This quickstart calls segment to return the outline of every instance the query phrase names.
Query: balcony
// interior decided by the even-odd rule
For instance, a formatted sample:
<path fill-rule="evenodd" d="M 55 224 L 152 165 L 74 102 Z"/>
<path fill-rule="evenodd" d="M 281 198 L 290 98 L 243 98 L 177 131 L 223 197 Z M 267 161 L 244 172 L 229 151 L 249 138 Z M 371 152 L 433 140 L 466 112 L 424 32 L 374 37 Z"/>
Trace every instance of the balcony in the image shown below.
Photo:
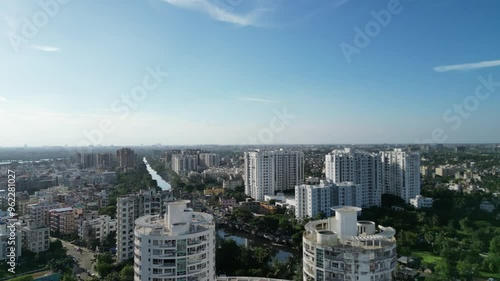
<path fill-rule="evenodd" d="M 205 258 L 201 258 L 203 259 L 188 260 L 187 264 L 190 265 L 198 264 L 205 261 L 207 259 Z"/>
<path fill-rule="evenodd" d="M 176 267 L 176 263 L 174 262 L 172 263 L 167 263 L 159 264 L 161 263 L 157 264 L 153 263 L 153 267 L 158 267 L 167 268 Z"/>
<path fill-rule="evenodd" d="M 202 240 L 198 239 L 188 239 L 188 245 L 194 245 L 202 243 Z"/>

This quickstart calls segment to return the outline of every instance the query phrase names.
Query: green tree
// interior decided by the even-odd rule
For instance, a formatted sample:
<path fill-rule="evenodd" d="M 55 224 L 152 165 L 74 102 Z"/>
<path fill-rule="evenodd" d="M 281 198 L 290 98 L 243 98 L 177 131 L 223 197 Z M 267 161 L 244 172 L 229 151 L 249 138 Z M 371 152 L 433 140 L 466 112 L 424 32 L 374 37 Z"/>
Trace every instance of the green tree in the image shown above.
<path fill-rule="evenodd" d="M 484 259 L 483 264 L 483 268 L 486 272 L 487 271 L 494 273 L 500 273 L 500 256 L 498 256 L 490 254 L 487 258 Z"/>
<path fill-rule="evenodd" d="M 73 259 L 67 256 L 65 258 L 59 259 L 53 259 L 48 262 L 48 266 L 50 267 L 52 271 L 57 272 L 64 273 L 62 274 L 71 272 L 74 263 Z"/>
<path fill-rule="evenodd" d="M 500 236 L 495 236 L 490 242 L 490 248 L 489 246 L 490 253 L 495 255 L 500 256 Z"/>
<path fill-rule="evenodd" d="M 114 261 L 112 255 L 109 253 L 106 253 L 102 254 L 97 257 L 97 261 L 95 265 L 95 269 L 99 275 L 99 276 L 103 278 L 110 274 L 114 268 Z"/>
<path fill-rule="evenodd" d="M 114 219 L 115 218 L 116 218 L 117 209 L 116 205 L 112 206 L 107 206 L 99 209 L 98 212 L 99 215 L 107 215 Z"/>
<path fill-rule="evenodd" d="M 133 266 L 129 265 L 126 266 L 121 269 L 120 274 L 120 280 L 123 281 L 133 281 L 134 279 L 134 270 Z"/>
<path fill-rule="evenodd" d="M 77 279 L 75 277 L 68 273 L 64 274 L 61 280 L 62 281 L 77 281 Z"/>
<path fill-rule="evenodd" d="M 473 280 L 473 278 L 475 274 L 477 269 L 477 265 L 470 263 L 466 261 L 461 260 L 457 262 L 457 266 L 456 267 L 459 275 L 468 281 L 469 280 Z"/>

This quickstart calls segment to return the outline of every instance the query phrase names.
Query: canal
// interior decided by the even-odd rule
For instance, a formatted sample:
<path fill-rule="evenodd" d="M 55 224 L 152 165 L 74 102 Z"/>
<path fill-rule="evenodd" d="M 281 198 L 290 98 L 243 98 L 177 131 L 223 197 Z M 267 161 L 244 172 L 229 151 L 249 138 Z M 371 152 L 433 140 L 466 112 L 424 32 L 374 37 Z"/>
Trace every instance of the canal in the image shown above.
<path fill-rule="evenodd" d="M 268 240 L 263 238 L 257 237 L 251 234 L 235 230 L 224 228 L 219 228 L 217 231 L 217 235 L 227 240 L 231 239 L 235 241 L 238 245 L 242 245 L 246 247 L 255 247 L 257 246 L 270 248 L 273 252 L 274 256 L 272 257 L 281 262 L 285 262 L 291 256 L 300 254 L 287 247 L 279 245 L 271 242 Z M 146 165 L 148 171 L 154 180 L 156 180 L 159 187 L 163 190 L 171 190 L 171 185 L 162 178 L 149 164 L 145 157 L 143 160 Z"/>
<path fill-rule="evenodd" d="M 144 156 L 143 160 L 146 165 L 146 167 L 153 180 L 157 180 L 156 181 L 159 187 L 163 190 L 171 190 L 171 185 L 167 182 L 150 166 L 145 157 Z"/>

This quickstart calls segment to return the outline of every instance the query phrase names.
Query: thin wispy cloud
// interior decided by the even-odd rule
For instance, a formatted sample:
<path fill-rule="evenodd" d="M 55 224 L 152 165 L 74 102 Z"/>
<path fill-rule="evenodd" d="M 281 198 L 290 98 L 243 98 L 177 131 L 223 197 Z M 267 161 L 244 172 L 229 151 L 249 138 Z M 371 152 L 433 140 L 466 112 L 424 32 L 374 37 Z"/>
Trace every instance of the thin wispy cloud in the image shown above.
<path fill-rule="evenodd" d="M 267 99 L 258 98 L 248 97 L 238 97 L 237 100 L 247 101 L 263 103 L 274 103 L 278 101 Z"/>
<path fill-rule="evenodd" d="M 241 26 L 261 26 L 258 20 L 262 14 L 269 10 L 268 9 L 260 8 L 255 8 L 249 12 L 245 14 L 238 14 L 233 11 L 237 7 L 231 6 L 227 6 L 227 7 L 215 4 L 221 2 L 217 1 L 213 2 L 209 0 L 164 0 L 165 2 L 177 7 L 191 10 L 195 10 L 204 13 L 208 15 L 212 18 L 218 21 L 225 22 Z M 239 3 L 234 5 L 240 5 Z"/>
<path fill-rule="evenodd" d="M 60 52 L 61 50 L 60 48 L 51 46 L 39 45 L 33 45 L 29 47 L 32 49 L 33 49 L 44 52 Z"/>
<path fill-rule="evenodd" d="M 473 63 L 460 64 L 456 65 L 439 66 L 432 68 L 437 72 L 458 71 L 477 69 L 483 68 L 500 66 L 500 60 L 493 60 L 491 61 L 485 61 Z"/>
<path fill-rule="evenodd" d="M 335 0 L 332 2 L 332 6 L 333 8 L 337 8 L 343 5 L 349 1 L 350 0 Z"/>

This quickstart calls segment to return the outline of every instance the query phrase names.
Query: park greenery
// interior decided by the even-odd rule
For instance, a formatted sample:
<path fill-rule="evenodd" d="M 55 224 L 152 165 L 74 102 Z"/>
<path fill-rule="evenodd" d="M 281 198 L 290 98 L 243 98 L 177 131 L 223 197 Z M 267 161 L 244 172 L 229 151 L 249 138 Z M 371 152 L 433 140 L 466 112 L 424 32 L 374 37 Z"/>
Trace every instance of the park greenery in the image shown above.
<path fill-rule="evenodd" d="M 496 219 L 496 213 L 489 213 L 479 210 L 479 205 L 484 195 L 454 192 L 446 189 L 427 188 L 422 191 L 423 196 L 433 197 L 435 201 L 432 208 L 418 210 L 408 206 L 401 210 L 394 210 L 390 206 L 405 205 L 398 198 L 388 195 L 383 195 L 383 207 L 364 209 L 360 219 L 372 220 L 381 225 L 394 227 L 397 232 L 398 254 L 404 256 L 414 256 L 420 260 L 420 269 L 429 269 L 434 272 L 427 280 L 470 280 L 479 276 L 485 277 L 490 276 L 500 277 L 500 221 Z"/>
<path fill-rule="evenodd" d="M 302 280 L 302 275 L 301 271 L 302 265 L 300 256 L 289 257 L 284 263 L 272 258 L 274 253 L 269 247 L 253 247 L 249 248 L 237 244 L 233 239 L 225 240 L 219 237 L 217 241 L 216 263 L 218 275 L 224 274 L 227 276 L 255 276 L 290 280 L 294 279 L 298 280 Z"/>

